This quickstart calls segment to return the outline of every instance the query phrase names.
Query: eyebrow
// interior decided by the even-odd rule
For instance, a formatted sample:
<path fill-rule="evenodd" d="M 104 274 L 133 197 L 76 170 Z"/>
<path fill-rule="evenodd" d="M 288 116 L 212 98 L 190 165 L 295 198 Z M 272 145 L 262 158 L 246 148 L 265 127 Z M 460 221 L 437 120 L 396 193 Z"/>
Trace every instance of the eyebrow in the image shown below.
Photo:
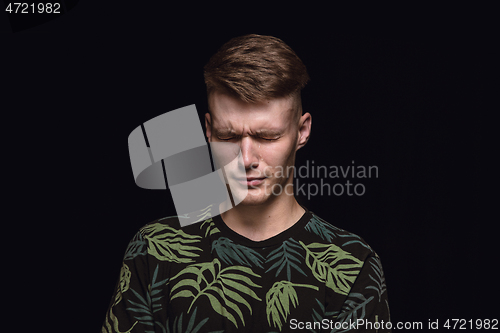
<path fill-rule="evenodd" d="M 280 136 L 283 132 L 278 130 L 264 129 L 260 129 L 255 131 L 256 136 L 263 137 L 273 137 Z M 228 128 L 224 128 L 220 129 L 214 129 L 215 134 L 221 136 L 236 136 L 238 135 L 234 129 Z"/>
<path fill-rule="evenodd" d="M 224 128 L 222 129 L 214 129 L 214 133 L 215 131 L 216 135 L 225 136 L 232 136 L 236 135 L 236 131 L 233 129 L 228 128 Z"/>
<path fill-rule="evenodd" d="M 256 131 L 256 135 L 258 136 L 269 137 L 273 137 L 280 136 L 282 133 L 282 131 L 266 129 L 260 129 Z"/>

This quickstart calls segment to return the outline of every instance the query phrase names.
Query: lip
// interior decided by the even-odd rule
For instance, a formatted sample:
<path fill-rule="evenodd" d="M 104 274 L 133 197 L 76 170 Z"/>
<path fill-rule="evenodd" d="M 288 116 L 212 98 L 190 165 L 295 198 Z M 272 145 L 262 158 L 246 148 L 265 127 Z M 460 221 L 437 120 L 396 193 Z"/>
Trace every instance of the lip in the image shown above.
<path fill-rule="evenodd" d="M 237 179 L 237 181 L 244 185 L 251 186 L 257 186 L 261 184 L 265 181 L 266 177 L 259 178 L 255 177 L 250 177 L 246 178 L 241 178 Z"/>

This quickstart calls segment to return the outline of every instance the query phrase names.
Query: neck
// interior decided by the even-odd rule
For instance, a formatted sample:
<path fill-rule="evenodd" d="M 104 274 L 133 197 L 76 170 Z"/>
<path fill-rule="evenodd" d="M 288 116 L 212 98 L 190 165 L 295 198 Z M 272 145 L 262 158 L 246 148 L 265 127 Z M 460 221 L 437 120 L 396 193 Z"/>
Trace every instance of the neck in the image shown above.
<path fill-rule="evenodd" d="M 282 232 L 290 227 L 298 221 L 305 211 L 298 203 L 294 196 L 282 195 L 262 205 L 252 205 L 252 206 L 241 204 L 221 214 L 221 216 L 228 227 L 241 235 L 254 241 L 261 241 L 272 237 Z"/>

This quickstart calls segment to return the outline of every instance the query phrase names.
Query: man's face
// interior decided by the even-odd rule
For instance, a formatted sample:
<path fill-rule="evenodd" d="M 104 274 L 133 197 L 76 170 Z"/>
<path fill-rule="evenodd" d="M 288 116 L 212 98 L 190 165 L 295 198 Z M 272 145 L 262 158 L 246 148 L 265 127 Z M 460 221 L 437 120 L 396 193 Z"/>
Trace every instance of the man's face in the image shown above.
<path fill-rule="evenodd" d="M 207 137 L 209 142 L 231 142 L 239 145 L 241 151 L 246 173 L 246 179 L 236 179 L 242 184 L 249 187 L 247 197 L 239 204 L 246 205 L 259 205 L 273 202 L 279 195 L 293 195 L 293 169 L 296 151 L 306 144 L 309 137 L 311 125 L 311 117 L 308 112 L 301 117 L 295 116 L 294 98 L 290 97 L 274 99 L 257 103 L 246 103 L 234 97 L 216 91 L 210 94 L 209 101 L 211 115 L 207 113 L 205 119 Z"/>

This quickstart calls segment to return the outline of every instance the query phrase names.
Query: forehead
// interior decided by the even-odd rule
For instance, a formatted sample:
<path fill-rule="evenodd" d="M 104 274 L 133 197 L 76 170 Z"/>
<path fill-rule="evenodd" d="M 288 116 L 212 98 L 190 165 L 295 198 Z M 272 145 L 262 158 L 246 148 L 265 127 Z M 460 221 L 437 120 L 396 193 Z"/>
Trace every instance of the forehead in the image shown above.
<path fill-rule="evenodd" d="M 265 130 L 270 131 L 282 131 L 286 129 L 293 123 L 295 110 L 294 105 L 294 101 L 292 97 L 277 98 L 256 103 L 248 103 L 230 95 L 221 93 L 216 91 L 209 95 L 209 106 L 212 119 L 212 125 L 214 129 L 242 131 L 247 130 L 252 132 Z"/>

